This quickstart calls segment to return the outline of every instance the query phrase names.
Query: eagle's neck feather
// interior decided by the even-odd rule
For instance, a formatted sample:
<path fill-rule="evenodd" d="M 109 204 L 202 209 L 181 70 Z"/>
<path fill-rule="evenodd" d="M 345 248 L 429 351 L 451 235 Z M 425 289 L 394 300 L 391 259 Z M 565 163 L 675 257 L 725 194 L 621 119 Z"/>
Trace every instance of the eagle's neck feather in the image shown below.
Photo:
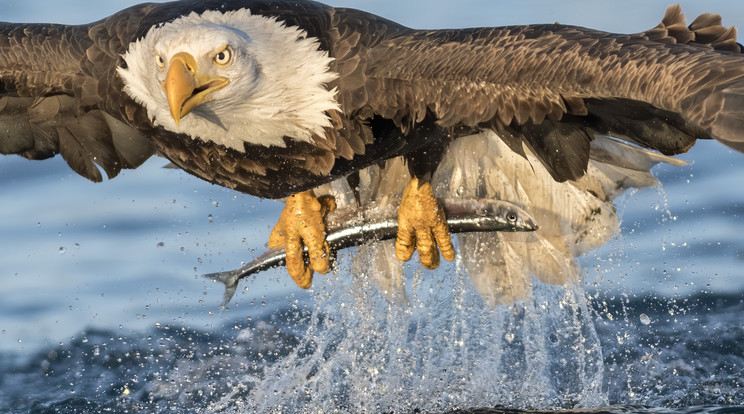
<path fill-rule="evenodd" d="M 142 39 L 132 43 L 123 57 L 128 67 L 117 70 L 125 83 L 125 92 L 146 108 L 149 117 L 155 126 L 161 126 L 167 130 L 223 145 L 241 151 L 245 150 L 245 143 L 268 146 L 285 146 L 284 136 L 299 141 L 313 142 L 313 136 L 324 136 L 324 129 L 332 126 L 328 112 L 339 108 L 335 98 L 336 90 L 325 87 L 339 75 L 328 70 L 332 60 L 325 51 L 320 50 L 317 39 L 307 37 L 305 32 L 296 27 L 287 26 L 273 18 L 252 14 L 246 9 L 229 12 L 208 11 L 201 14 L 192 13 L 169 23 L 152 28 Z M 167 99 L 160 85 L 162 75 L 155 62 L 155 50 L 158 45 L 173 48 L 173 53 L 188 49 L 190 44 L 181 40 L 186 30 L 194 30 L 193 38 L 195 42 L 210 41 L 199 35 L 198 30 L 213 30 L 217 26 L 223 26 L 228 30 L 243 32 L 246 41 L 243 52 L 254 64 L 248 67 L 219 92 L 224 94 L 198 107 L 183 118 L 177 126 L 170 114 Z"/>

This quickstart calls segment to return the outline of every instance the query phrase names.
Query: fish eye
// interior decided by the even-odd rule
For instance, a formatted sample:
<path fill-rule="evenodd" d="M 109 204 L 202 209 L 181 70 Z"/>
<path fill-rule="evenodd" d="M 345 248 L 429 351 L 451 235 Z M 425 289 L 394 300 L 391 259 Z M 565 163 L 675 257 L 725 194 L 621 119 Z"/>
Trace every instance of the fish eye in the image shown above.
<path fill-rule="evenodd" d="M 229 64 L 232 58 L 232 51 L 229 46 L 225 46 L 222 50 L 214 55 L 213 60 L 216 64 L 223 66 Z"/>
<path fill-rule="evenodd" d="M 156 52 L 156 62 L 159 68 L 162 69 L 165 67 L 165 61 L 161 55 Z"/>
<path fill-rule="evenodd" d="M 517 216 L 516 214 L 512 212 L 513 213 L 508 213 L 506 218 L 507 218 L 508 221 L 513 223 L 517 221 Z"/>

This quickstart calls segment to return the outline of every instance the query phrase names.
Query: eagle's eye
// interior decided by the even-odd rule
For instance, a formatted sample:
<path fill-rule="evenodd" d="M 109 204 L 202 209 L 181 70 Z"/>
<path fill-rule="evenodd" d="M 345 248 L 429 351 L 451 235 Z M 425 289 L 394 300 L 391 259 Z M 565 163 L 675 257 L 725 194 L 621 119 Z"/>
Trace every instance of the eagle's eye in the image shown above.
<path fill-rule="evenodd" d="M 225 46 L 222 50 L 214 55 L 213 60 L 216 64 L 223 66 L 231 62 L 232 56 L 232 51 L 229 46 Z"/>
<path fill-rule="evenodd" d="M 165 61 L 162 56 L 159 55 L 161 54 L 156 53 L 156 62 L 158 66 L 160 69 L 164 69 L 165 65 Z"/>

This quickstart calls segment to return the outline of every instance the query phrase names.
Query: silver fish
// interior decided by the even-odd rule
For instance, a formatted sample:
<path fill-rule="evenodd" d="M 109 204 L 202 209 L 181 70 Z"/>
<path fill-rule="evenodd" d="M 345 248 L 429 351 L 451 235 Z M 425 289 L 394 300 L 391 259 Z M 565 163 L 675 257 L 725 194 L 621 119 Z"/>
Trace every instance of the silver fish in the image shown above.
<path fill-rule="evenodd" d="M 441 200 L 451 233 L 480 232 L 516 232 L 535 231 L 538 227 L 534 219 L 523 209 L 509 202 L 490 199 L 473 199 L 451 198 Z M 329 212 L 326 216 L 326 237 L 331 255 L 345 248 L 395 238 L 397 233 L 397 205 L 379 206 L 370 202 L 365 209 L 346 207 Z M 225 285 L 223 307 L 231 300 L 241 279 L 272 268 L 285 265 L 286 253 L 282 247 L 268 250 L 251 262 L 236 270 L 206 274 L 202 276 Z"/>

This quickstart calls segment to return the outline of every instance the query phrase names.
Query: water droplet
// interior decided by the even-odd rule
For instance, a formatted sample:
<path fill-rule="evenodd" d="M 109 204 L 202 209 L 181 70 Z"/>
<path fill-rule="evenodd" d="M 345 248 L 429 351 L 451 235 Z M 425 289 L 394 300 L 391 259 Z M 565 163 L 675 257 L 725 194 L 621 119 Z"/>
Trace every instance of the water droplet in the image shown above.
<path fill-rule="evenodd" d="M 159 248 L 162 247 L 164 247 L 164 242 L 158 242 L 156 246 Z"/>
<path fill-rule="evenodd" d="M 62 245 L 59 249 L 59 254 L 61 255 L 65 254 L 66 250 L 67 249 L 63 246 Z"/>
<path fill-rule="evenodd" d="M 651 318 L 650 320 L 649 316 L 644 313 L 643 312 L 640 316 L 640 322 L 644 325 L 649 325 L 651 322 Z"/>

